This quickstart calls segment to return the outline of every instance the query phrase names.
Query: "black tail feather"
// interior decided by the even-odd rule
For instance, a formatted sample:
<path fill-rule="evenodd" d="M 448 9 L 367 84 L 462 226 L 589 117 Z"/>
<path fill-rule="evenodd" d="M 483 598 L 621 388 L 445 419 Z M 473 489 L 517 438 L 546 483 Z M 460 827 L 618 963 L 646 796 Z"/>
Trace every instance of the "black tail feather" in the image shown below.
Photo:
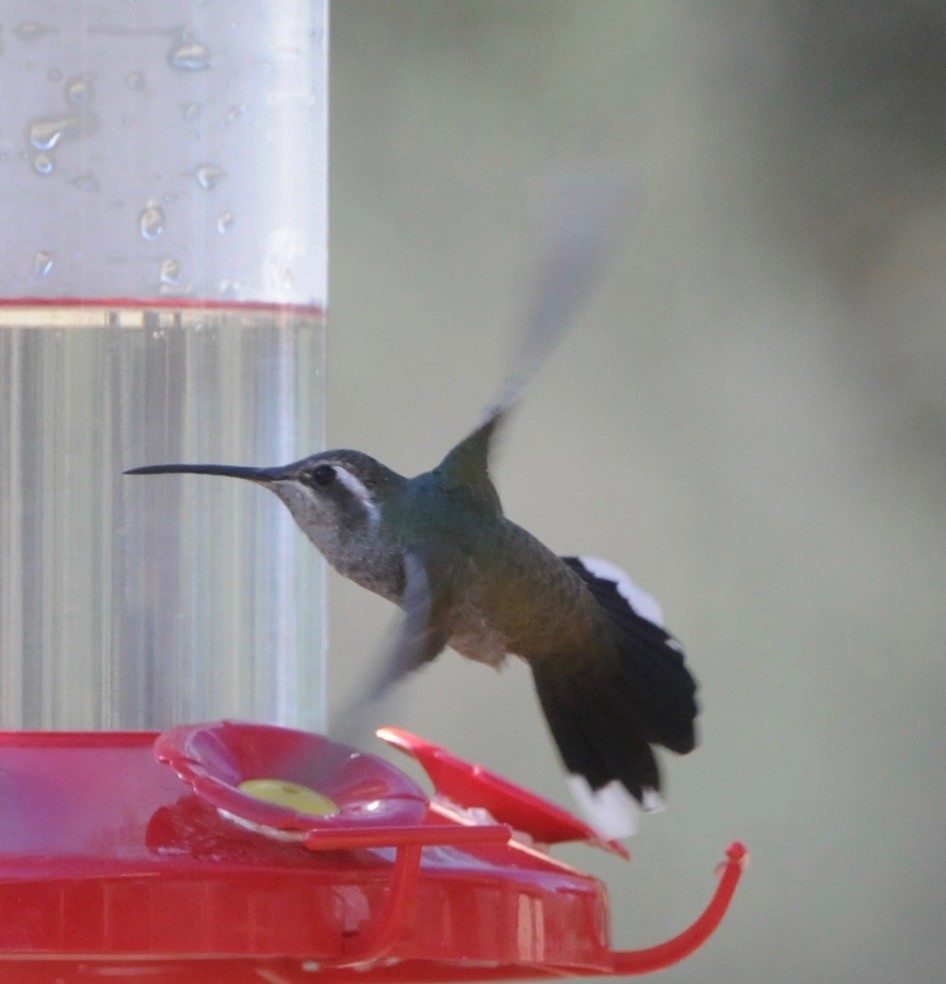
<path fill-rule="evenodd" d="M 539 700 L 568 771 L 587 782 L 587 790 L 580 795 L 592 823 L 601 830 L 630 832 L 634 828 L 633 802 L 626 808 L 611 795 L 596 796 L 617 781 L 639 804 L 650 807 L 661 787 L 660 773 L 652 745 L 661 745 L 682 754 L 695 747 L 696 683 L 684 664 L 682 647 L 659 623 L 661 617 L 657 603 L 634 586 L 624 574 L 606 563 L 577 558 L 562 558 L 580 576 L 609 619 L 615 650 L 598 658 L 566 661 L 555 659 L 530 661 Z"/>
<path fill-rule="evenodd" d="M 644 803 L 646 790 L 660 791 L 660 775 L 651 747 L 640 726 L 639 699 L 636 693 L 628 689 L 622 674 L 601 672 L 598 667 L 587 667 L 573 673 L 550 661 L 534 661 L 532 671 L 540 702 L 559 750 L 569 772 L 584 777 L 593 791 L 600 789 L 613 780 L 618 780 L 638 802 Z"/>
<path fill-rule="evenodd" d="M 626 687 L 637 695 L 644 732 L 648 740 L 680 754 L 691 752 L 696 744 L 694 721 L 698 712 L 696 700 L 696 682 L 685 665 L 682 645 L 661 625 L 639 613 L 634 606 L 634 596 L 645 597 L 656 608 L 656 603 L 637 589 L 628 578 L 615 568 L 610 568 L 606 577 L 600 574 L 602 563 L 583 558 L 565 557 L 564 561 L 580 575 L 596 600 L 609 616 L 619 657 L 620 669 Z"/>

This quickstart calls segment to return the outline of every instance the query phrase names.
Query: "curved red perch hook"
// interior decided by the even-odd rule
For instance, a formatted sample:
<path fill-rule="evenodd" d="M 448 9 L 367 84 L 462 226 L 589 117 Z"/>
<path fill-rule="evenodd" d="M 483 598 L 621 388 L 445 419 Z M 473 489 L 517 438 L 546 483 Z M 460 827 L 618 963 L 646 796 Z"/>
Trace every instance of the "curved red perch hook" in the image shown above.
<path fill-rule="evenodd" d="M 605 974 L 644 974 L 665 968 L 686 958 L 698 948 L 715 932 L 727 910 L 743 871 L 748 863 L 748 852 L 740 842 L 734 842 L 727 850 L 727 859 L 722 866 L 723 870 L 715 892 L 706 908 L 693 924 L 672 939 L 653 947 L 637 950 L 615 952 L 613 967 Z"/>
<path fill-rule="evenodd" d="M 381 828 L 365 830 L 355 827 L 328 832 L 315 829 L 304 835 L 303 842 L 309 850 L 346 850 L 370 847 L 395 846 L 396 850 L 391 876 L 384 903 L 370 925 L 359 933 L 356 939 L 343 939 L 338 955 L 321 959 L 322 966 L 343 967 L 371 962 L 384 956 L 400 938 L 412 909 L 419 875 L 423 847 L 432 845 L 499 844 L 507 842 L 512 833 L 505 825 L 455 826 L 422 823 L 415 826 Z"/>

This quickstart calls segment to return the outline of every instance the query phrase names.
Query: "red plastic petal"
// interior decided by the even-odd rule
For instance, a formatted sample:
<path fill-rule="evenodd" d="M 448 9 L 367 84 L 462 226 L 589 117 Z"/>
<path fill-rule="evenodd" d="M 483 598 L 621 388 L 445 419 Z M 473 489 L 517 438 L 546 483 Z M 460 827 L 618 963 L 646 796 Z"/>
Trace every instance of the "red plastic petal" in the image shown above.
<path fill-rule="evenodd" d="M 433 783 L 437 794 L 462 807 L 485 809 L 497 820 L 530 835 L 537 843 L 546 844 L 581 841 L 605 848 L 627 859 L 631 856 L 620 842 L 605 842 L 590 826 L 557 805 L 512 783 L 482 766 L 468 763 L 443 748 L 412 733 L 393 727 L 383 727 L 376 732 L 379 737 L 417 760 L 425 770 Z"/>

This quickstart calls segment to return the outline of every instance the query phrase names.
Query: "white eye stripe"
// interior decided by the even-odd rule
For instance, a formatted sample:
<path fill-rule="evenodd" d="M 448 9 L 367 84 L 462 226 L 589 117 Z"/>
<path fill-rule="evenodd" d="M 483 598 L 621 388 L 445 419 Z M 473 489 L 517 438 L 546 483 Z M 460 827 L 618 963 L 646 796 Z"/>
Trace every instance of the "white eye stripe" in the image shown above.
<path fill-rule="evenodd" d="M 333 466 L 337 480 L 363 504 L 371 522 L 375 524 L 380 518 L 380 509 L 366 486 L 359 478 L 340 465 L 336 464 Z"/>

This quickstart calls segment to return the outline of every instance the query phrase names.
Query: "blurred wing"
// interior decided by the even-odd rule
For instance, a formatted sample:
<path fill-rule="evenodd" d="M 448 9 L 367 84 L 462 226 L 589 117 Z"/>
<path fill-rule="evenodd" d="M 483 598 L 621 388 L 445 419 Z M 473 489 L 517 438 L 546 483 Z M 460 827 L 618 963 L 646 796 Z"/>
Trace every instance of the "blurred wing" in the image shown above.
<path fill-rule="evenodd" d="M 448 633 L 437 617 L 446 612 L 446 597 L 436 597 L 430 585 L 446 583 L 438 576 L 437 563 L 432 552 L 417 550 L 405 552 L 403 558 L 405 586 L 401 604 L 404 614 L 396 629 L 378 670 L 359 696 L 333 717 L 332 735 L 335 739 L 356 746 L 362 743 L 368 731 L 371 706 L 385 698 L 400 679 L 433 660 L 445 647 Z"/>
<path fill-rule="evenodd" d="M 627 182 L 614 174 L 571 174 L 560 178 L 549 186 L 544 197 L 547 215 L 542 251 L 534 291 L 534 299 L 526 320 L 521 349 L 511 372 L 479 425 L 448 453 L 439 469 L 447 480 L 478 492 L 482 500 L 500 506 L 488 477 L 488 461 L 495 434 L 505 415 L 557 343 L 613 247 L 629 195 Z"/>
<path fill-rule="evenodd" d="M 534 298 L 526 318 L 522 346 L 512 371 L 487 411 L 485 422 L 495 421 L 514 403 L 561 337 L 613 249 L 619 228 L 626 213 L 630 194 L 628 180 L 614 172 L 564 174 L 551 181 L 543 196 L 546 226 L 542 236 L 542 250 L 534 286 Z"/>
<path fill-rule="evenodd" d="M 375 701 L 381 699 L 397 681 L 434 659 L 445 647 L 448 634 L 437 616 L 444 610 L 443 599 L 434 599 L 430 583 L 439 583 L 436 572 L 427 568 L 436 566 L 430 554 L 419 551 L 407 551 L 403 558 L 405 587 L 401 603 L 404 615 L 395 633 L 392 644 L 385 657 L 379 673 L 369 689 L 368 700 Z"/>

